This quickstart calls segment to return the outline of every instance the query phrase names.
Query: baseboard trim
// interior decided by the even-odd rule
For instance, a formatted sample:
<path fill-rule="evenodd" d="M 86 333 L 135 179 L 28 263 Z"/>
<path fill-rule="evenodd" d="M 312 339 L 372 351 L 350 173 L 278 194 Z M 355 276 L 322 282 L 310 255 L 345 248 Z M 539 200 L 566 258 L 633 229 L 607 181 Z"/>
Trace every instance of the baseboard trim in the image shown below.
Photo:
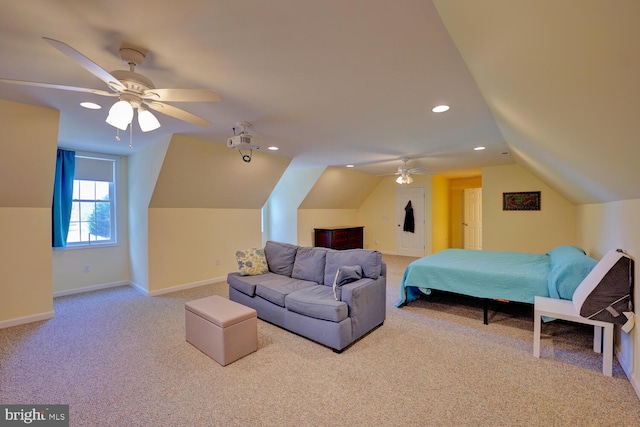
<path fill-rule="evenodd" d="M 39 321 L 48 320 L 56 316 L 53 310 L 51 311 L 37 314 L 15 318 L 3 321 L 0 321 L 0 329 L 11 327 L 34 322 Z"/>
<path fill-rule="evenodd" d="M 632 368 L 629 361 L 624 358 L 618 348 L 616 346 L 615 351 L 616 357 L 625 374 L 630 382 L 639 399 L 640 399 L 640 383 L 637 379 L 633 373 Z"/>
<path fill-rule="evenodd" d="M 120 281 L 118 282 L 114 282 L 89 286 L 85 287 L 58 291 L 53 292 L 53 298 L 88 292 L 98 290 L 105 289 L 122 286 L 130 285 L 130 282 L 126 281 Z"/>
<path fill-rule="evenodd" d="M 226 281 L 226 276 L 221 276 L 223 277 L 212 278 L 204 280 L 171 287 L 152 291 L 146 291 L 146 294 L 151 297 L 179 291 L 197 287 Z"/>

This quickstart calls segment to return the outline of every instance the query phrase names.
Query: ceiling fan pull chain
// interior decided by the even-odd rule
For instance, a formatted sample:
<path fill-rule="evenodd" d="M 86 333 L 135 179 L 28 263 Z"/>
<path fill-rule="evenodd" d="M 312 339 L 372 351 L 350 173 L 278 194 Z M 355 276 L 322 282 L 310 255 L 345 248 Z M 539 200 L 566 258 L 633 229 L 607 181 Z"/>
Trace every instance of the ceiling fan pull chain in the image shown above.
<path fill-rule="evenodd" d="M 130 140 L 129 147 L 132 151 L 133 147 L 132 138 L 132 121 L 129 125 L 130 135 Z"/>

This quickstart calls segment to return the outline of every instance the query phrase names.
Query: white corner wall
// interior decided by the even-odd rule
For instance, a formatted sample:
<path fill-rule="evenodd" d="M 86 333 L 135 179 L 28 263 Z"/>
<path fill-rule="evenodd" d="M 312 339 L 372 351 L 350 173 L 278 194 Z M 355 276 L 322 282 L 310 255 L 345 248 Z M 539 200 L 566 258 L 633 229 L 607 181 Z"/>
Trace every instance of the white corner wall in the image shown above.
<path fill-rule="evenodd" d="M 637 282 L 640 257 L 640 199 L 636 199 L 607 203 L 582 205 L 577 208 L 578 212 L 577 224 L 580 246 L 595 258 L 599 259 L 608 251 L 612 249 L 623 249 L 635 262 L 635 277 Z M 639 397 L 640 397 L 640 322 L 636 317 L 636 324 L 629 334 L 624 333 L 616 326 L 616 354 L 621 365 L 627 374 Z M 634 303 L 636 315 L 640 314 L 640 292 L 636 283 Z"/>
<path fill-rule="evenodd" d="M 298 244 L 298 207 L 313 187 L 326 168 L 320 167 L 303 169 L 289 166 L 284 173 L 265 204 L 263 208 L 263 245 L 269 240 L 284 242 Z"/>
<path fill-rule="evenodd" d="M 148 210 L 153 191 L 162 166 L 163 161 L 170 143 L 170 136 L 144 149 L 129 156 L 128 161 L 129 193 L 128 207 L 129 231 L 129 247 L 131 283 L 142 290 L 149 291 L 148 217 Z"/>

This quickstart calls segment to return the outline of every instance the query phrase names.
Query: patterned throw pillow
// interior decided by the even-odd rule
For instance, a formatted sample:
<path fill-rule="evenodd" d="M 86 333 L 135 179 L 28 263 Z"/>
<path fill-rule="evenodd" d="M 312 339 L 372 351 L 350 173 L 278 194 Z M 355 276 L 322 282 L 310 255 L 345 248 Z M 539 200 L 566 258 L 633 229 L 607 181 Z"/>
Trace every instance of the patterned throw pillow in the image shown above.
<path fill-rule="evenodd" d="M 236 251 L 236 255 L 239 271 L 241 276 L 255 275 L 266 274 L 268 271 L 268 266 L 263 248 L 252 248 L 254 249 L 240 250 Z"/>

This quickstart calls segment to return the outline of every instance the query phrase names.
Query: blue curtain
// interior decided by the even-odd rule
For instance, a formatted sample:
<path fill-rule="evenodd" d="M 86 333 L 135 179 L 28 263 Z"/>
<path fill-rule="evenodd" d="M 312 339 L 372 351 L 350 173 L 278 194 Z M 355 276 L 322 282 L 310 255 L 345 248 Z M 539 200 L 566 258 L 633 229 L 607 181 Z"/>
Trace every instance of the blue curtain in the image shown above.
<path fill-rule="evenodd" d="M 75 152 L 71 151 L 58 149 L 57 154 L 52 209 L 52 247 L 65 247 L 69 229 L 72 206 L 73 185 L 75 166 Z"/>

